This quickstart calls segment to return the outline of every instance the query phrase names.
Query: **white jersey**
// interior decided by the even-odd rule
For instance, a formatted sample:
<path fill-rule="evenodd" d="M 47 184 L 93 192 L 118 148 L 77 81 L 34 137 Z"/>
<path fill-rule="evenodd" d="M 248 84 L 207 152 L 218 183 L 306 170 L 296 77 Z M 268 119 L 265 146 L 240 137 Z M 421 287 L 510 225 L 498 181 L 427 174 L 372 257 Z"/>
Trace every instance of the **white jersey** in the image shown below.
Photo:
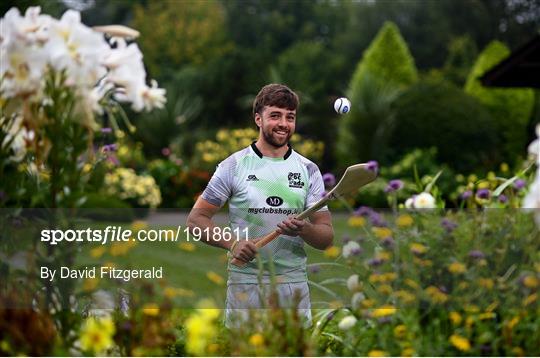
<path fill-rule="evenodd" d="M 229 200 L 229 217 L 231 229 L 239 233 L 240 238 L 245 239 L 246 228 L 250 239 L 256 238 L 268 234 L 277 228 L 277 224 L 294 214 L 298 214 L 321 199 L 324 193 L 324 186 L 321 173 L 315 164 L 290 148 L 283 158 L 264 157 L 254 144 L 233 154 L 220 163 L 202 195 L 203 199 L 214 205 L 221 207 Z M 269 282 L 270 272 L 274 272 L 279 282 L 289 283 L 307 281 L 306 254 L 303 247 L 304 241 L 299 237 L 281 235 L 259 251 L 264 271 L 262 282 Z M 259 271 L 257 260 L 253 260 L 244 267 L 240 268 L 229 263 L 228 268 L 229 274 L 228 283 L 257 283 Z M 323 207 L 320 211 L 329 209 Z"/>

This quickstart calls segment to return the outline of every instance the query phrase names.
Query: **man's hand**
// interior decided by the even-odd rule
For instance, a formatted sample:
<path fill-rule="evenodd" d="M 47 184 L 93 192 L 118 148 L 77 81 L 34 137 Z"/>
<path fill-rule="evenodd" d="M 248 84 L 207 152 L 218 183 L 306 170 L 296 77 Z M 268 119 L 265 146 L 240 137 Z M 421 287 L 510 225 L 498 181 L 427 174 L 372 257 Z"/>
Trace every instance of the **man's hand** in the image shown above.
<path fill-rule="evenodd" d="M 257 253 L 257 248 L 253 240 L 246 241 L 248 240 L 241 240 L 236 244 L 231 252 L 232 256 L 247 263 L 248 262 L 252 261 L 255 257 Z"/>
<path fill-rule="evenodd" d="M 298 236 L 302 234 L 303 230 L 307 223 L 305 220 L 299 220 L 292 216 L 277 225 L 279 229 L 278 230 L 281 234 L 291 236 Z"/>

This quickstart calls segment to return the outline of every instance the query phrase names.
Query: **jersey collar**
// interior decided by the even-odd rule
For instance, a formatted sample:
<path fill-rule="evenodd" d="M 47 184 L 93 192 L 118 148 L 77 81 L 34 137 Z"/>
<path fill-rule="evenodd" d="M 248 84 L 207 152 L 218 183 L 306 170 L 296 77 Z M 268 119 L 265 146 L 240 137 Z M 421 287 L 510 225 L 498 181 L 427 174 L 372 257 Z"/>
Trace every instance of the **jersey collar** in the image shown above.
<path fill-rule="evenodd" d="M 258 157 L 262 159 L 263 158 L 263 154 L 260 151 L 255 144 L 256 142 L 257 141 L 253 141 L 251 145 L 252 150 L 256 153 Z M 288 148 L 288 149 L 283 158 L 285 160 L 290 156 L 292 152 L 292 148 L 290 144 L 290 143 L 287 144 Z"/>

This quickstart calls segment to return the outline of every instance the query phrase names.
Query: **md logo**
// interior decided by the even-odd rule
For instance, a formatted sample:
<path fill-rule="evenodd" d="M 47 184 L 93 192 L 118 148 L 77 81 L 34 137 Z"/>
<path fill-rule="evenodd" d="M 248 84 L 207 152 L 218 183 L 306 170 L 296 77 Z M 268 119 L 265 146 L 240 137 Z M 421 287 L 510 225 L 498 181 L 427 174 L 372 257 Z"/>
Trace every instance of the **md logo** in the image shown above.
<path fill-rule="evenodd" d="M 275 207 L 279 206 L 283 204 L 283 199 L 277 196 L 271 196 L 266 199 L 266 203 L 271 206 Z"/>

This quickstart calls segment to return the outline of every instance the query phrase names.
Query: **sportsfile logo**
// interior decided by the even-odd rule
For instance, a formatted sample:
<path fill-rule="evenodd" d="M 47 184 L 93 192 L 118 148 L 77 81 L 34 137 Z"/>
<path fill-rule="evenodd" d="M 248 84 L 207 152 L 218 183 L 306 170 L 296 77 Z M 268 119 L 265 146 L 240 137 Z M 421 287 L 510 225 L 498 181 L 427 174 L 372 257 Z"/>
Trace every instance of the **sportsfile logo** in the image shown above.
<path fill-rule="evenodd" d="M 290 173 L 288 175 L 289 187 L 294 188 L 303 188 L 305 184 L 302 180 L 301 182 L 301 174 L 299 173 L 288 172 Z"/>

